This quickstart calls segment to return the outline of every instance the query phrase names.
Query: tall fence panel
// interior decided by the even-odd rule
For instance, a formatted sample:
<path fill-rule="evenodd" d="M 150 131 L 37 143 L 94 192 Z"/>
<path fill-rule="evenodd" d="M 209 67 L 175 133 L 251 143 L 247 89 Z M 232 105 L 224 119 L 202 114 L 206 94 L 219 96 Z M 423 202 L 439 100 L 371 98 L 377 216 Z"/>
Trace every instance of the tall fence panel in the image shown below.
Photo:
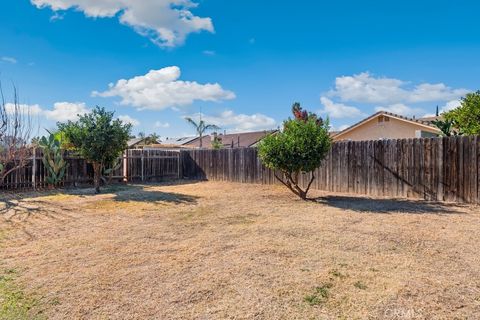
<path fill-rule="evenodd" d="M 114 181 L 139 182 L 160 181 L 174 179 L 179 179 L 181 175 L 180 153 L 174 151 L 152 150 L 127 150 L 123 156 L 119 158 L 112 173 L 109 177 Z M 48 178 L 48 170 L 44 165 L 42 159 L 43 155 L 40 149 L 33 149 L 31 155 L 23 167 L 10 173 L 0 185 L 0 190 L 14 190 L 44 188 L 48 187 L 47 176 Z M 74 187 L 87 185 L 93 183 L 93 166 L 81 157 L 71 152 L 65 152 L 64 158 L 67 163 L 66 174 L 58 186 L 65 187 Z"/>
<path fill-rule="evenodd" d="M 449 201 L 467 203 L 480 203 L 480 139 L 476 136 L 458 137 L 365 141 L 354 142 L 352 141 L 335 143 L 321 166 L 313 172 L 316 178 L 311 188 L 320 190 L 376 196 L 412 198 L 440 201 Z M 244 183 L 277 184 L 274 172 L 262 165 L 255 148 L 240 148 L 238 149 L 206 150 L 190 150 L 182 151 L 182 169 L 184 178 L 197 179 L 206 179 L 216 181 L 228 181 Z M 300 181 L 304 187 L 310 179 L 310 174 L 303 174 Z"/>
<path fill-rule="evenodd" d="M 180 153 L 176 151 L 152 150 L 128 150 L 123 158 L 125 167 L 124 178 L 129 181 L 145 182 L 154 181 L 160 181 L 170 179 L 179 179 L 181 174 Z"/>

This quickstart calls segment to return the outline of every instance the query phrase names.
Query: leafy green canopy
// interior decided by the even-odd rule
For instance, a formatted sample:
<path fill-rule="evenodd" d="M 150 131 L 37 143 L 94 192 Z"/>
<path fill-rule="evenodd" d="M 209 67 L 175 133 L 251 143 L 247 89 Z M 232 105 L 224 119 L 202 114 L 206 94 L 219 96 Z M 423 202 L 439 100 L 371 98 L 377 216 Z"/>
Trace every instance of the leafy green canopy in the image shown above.
<path fill-rule="evenodd" d="M 301 118 L 296 117 L 285 121 L 283 131 L 268 136 L 260 142 L 259 153 L 264 165 L 272 169 L 278 169 L 287 173 L 302 172 L 310 172 L 318 168 L 331 147 L 331 139 L 328 132 L 328 121 L 323 121 L 315 115 L 311 113 Z"/>
<path fill-rule="evenodd" d="M 127 147 L 127 142 L 129 138 L 131 129 L 131 124 L 124 124 L 120 119 L 114 119 L 114 112 L 109 112 L 104 109 L 97 106 L 91 113 L 80 116 L 79 120 L 75 122 L 69 121 L 66 123 L 58 123 L 58 127 L 65 137 L 78 153 L 91 162 L 103 165 L 112 165 L 115 161 Z"/>
<path fill-rule="evenodd" d="M 462 99 L 460 107 L 442 114 L 446 120 L 452 122 L 454 127 L 459 130 L 460 134 L 469 135 L 480 135 L 480 91 L 468 94 Z"/>
<path fill-rule="evenodd" d="M 322 126 L 318 126 L 315 120 L 309 119 L 305 123 L 295 120 L 289 120 L 284 123 L 284 131 L 267 137 L 261 142 L 259 152 L 263 162 L 267 167 L 292 173 L 297 171 L 304 172 L 310 172 L 316 169 L 324 158 L 330 147 L 330 140 L 326 138 L 329 132 Z"/>
<path fill-rule="evenodd" d="M 283 179 L 276 175 L 276 178 L 289 188 L 293 192 L 304 200 L 315 177 L 312 173 L 311 180 L 304 191 L 299 185 L 299 174 L 311 172 L 318 168 L 330 149 L 332 142 L 328 131 L 329 127 L 328 122 L 314 114 L 303 110 L 298 103 L 294 103 L 292 110 L 295 119 L 289 119 L 284 122 L 282 131 L 270 135 L 264 138 L 259 145 L 259 155 L 264 165 L 269 168 L 276 170 L 280 170 L 283 175 Z"/>

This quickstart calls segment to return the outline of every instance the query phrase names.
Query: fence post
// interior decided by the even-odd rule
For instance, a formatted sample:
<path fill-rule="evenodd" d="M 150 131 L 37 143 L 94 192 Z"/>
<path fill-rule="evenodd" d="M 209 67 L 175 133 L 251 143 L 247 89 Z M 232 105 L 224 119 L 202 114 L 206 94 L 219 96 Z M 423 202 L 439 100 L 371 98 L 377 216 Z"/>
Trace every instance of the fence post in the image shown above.
<path fill-rule="evenodd" d="M 33 161 L 32 166 L 32 182 L 33 190 L 36 190 L 36 149 L 34 146 L 33 150 L 32 161 Z"/>
<path fill-rule="evenodd" d="M 141 150 L 141 179 L 143 183 L 144 180 L 144 150 Z"/>
<path fill-rule="evenodd" d="M 181 150 L 179 153 L 178 151 L 177 158 L 177 179 L 181 179 L 181 173 L 180 175 L 181 169 L 181 158 L 182 160 L 181 154 Z"/>
<path fill-rule="evenodd" d="M 128 183 L 128 150 L 125 150 L 125 153 L 124 151 L 122 159 L 123 163 L 123 178 L 124 182 Z"/>

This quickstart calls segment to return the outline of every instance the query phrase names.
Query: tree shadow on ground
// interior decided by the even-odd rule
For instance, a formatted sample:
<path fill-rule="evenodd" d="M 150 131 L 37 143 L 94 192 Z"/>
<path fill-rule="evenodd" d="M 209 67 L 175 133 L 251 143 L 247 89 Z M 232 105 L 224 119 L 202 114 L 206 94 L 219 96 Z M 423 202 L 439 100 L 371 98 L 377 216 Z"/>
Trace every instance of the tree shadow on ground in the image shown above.
<path fill-rule="evenodd" d="M 74 211 L 78 208 L 56 202 L 54 206 L 49 202 L 38 198 L 62 195 L 73 195 L 82 198 L 88 198 L 97 196 L 94 192 L 93 188 L 78 188 L 74 189 L 64 189 L 46 190 L 22 192 L 7 192 L 0 195 L 0 218 L 7 222 L 15 220 L 20 221 L 25 221 L 36 216 L 57 219 L 72 217 L 68 211 Z M 140 202 L 186 204 L 196 204 L 199 197 L 177 193 L 155 190 L 156 187 L 192 184 L 198 183 L 198 181 L 172 181 L 168 182 L 135 185 L 116 184 L 103 187 L 100 195 L 105 194 L 114 194 L 113 201 L 126 202 Z"/>
<path fill-rule="evenodd" d="M 424 200 L 392 199 L 383 199 L 367 198 L 343 196 L 325 196 L 312 199 L 314 202 L 345 210 L 350 210 L 358 212 L 367 212 L 384 214 L 395 213 L 424 214 L 461 214 L 466 213 L 461 209 L 466 207 L 465 205 L 450 203 L 431 202 Z"/>
<path fill-rule="evenodd" d="M 160 202 L 164 203 L 181 204 L 196 204 L 199 197 L 195 196 L 178 193 L 171 192 L 167 192 L 151 189 L 157 185 L 129 185 L 117 191 L 110 192 L 106 189 L 106 193 L 113 193 L 114 195 L 113 201 L 126 202 L 146 202 L 155 203 Z"/>
<path fill-rule="evenodd" d="M 71 217 L 68 213 L 71 209 L 58 204 L 54 209 L 48 205 L 48 202 L 37 200 L 31 200 L 35 197 L 29 197 L 25 200 L 18 196 L 15 197 L 3 197 L 0 200 L 0 218 L 2 218 L 8 222 L 15 220 L 24 221 L 33 216 L 41 216 L 54 219 L 59 219 L 65 217 Z"/>

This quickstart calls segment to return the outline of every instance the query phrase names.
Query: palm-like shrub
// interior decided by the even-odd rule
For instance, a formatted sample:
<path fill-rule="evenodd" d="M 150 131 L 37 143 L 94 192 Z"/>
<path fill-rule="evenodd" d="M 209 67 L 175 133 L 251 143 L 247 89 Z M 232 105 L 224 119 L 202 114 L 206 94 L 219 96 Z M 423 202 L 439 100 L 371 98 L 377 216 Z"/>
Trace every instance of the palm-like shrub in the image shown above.
<path fill-rule="evenodd" d="M 451 120 L 443 120 L 439 119 L 441 120 L 436 120 L 432 121 L 432 124 L 436 126 L 442 133 L 442 136 L 446 136 L 448 137 L 452 136 L 461 135 L 454 127 L 453 121 Z"/>
<path fill-rule="evenodd" d="M 61 148 L 61 144 L 60 139 L 56 138 L 54 134 L 50 134 L 48 138 L 42 137 L 39 142 L 39 145 L 43 152 L 43 156 L 42 161 L 49 175 L 46 177 L 47 183 L 54 186 L 61 182 L 64 177 L 66 172 L 67 164 L 63 157 L 63 151 Z"/>
<path fill-rule="evenodd" d="M 195 128 L 196 132 L 199 137 L 199 147 L 202 148 L 203 146 L 203 137 L 204 133 L 208 130 L 217 130 L 221 129 L 217 126 L 213 124 L 207 124 L 204 120 L 200 120 L 198 123 L 191 118 L 187 117 L 184 119 L 189 123 Z"/>

